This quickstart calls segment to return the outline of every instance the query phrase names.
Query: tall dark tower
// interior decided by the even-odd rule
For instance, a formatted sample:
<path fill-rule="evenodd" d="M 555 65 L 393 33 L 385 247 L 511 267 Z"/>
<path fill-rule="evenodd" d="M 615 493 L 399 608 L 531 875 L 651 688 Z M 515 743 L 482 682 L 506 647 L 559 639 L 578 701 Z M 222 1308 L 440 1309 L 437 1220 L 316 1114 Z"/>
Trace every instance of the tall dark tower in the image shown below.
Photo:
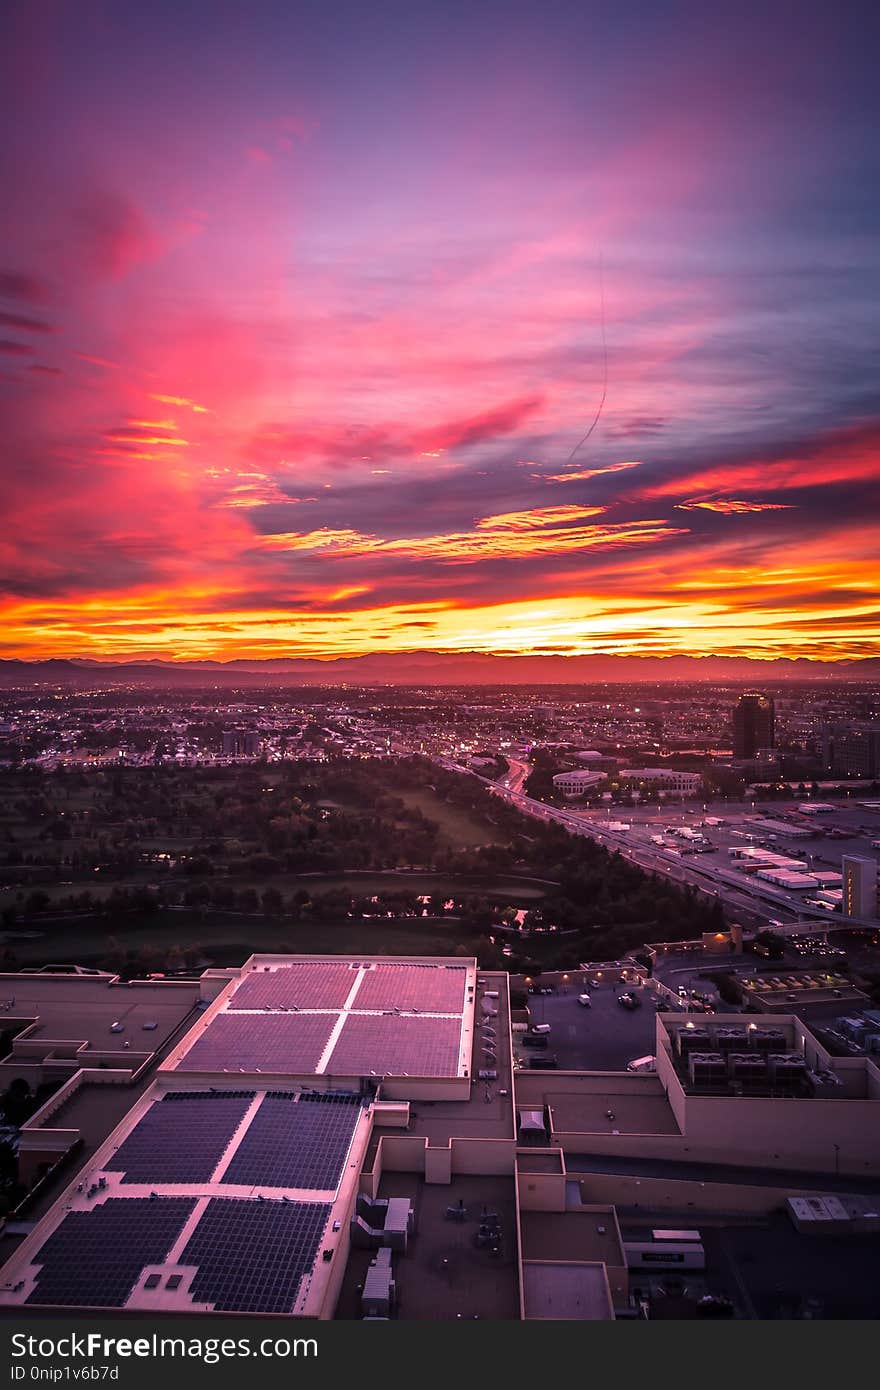
<path fill-rule="evenodd" d="M 736 758 L 751 759 L 755 758 L 759 750 L 773 748 L 775 744 L 775 717 L 773 699 L 767 695 L 755 693 L 744 693 L 739 698 L 733 710 L 732 722 L 733 740 L 733 753 Z"/>

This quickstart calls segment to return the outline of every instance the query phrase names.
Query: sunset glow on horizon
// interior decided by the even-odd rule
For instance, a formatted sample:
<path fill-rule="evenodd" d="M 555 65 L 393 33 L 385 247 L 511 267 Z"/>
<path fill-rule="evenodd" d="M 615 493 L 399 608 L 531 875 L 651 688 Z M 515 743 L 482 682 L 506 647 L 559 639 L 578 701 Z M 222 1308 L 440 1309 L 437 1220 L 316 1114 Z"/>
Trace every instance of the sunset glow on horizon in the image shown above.
<path fill-rule="evenodd" d="M 191 4 L 38 3 L 8 8 L 2 27 L 5 221 L 0 258 L 0 440 L 5 525 L 0 536 L 0 658 L 327 658 L 379 651 L 880 657 L 880 395 L 877 388 L 880 165 L 870 38 L 835 23 L 828 5 L 804 3 L 794 33 L 781 7 L 746 6 L 730 30 L 702 5 L 441 5 Z"/>

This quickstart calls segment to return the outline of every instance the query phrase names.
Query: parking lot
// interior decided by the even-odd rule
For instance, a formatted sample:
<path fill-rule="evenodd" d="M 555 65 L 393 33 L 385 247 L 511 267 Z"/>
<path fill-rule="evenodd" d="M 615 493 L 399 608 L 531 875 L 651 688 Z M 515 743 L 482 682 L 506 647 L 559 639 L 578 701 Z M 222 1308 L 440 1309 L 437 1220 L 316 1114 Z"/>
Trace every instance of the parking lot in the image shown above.
<path fill-rule="evenodd" d="M 627 1063 L 635 1058 L 654 1053 L 656 1012 L 653 991 L 635 988 L 635 992 L 642 1001 L 641 1006 L 633 1010 L 624 1009 L 617 1001 L 617 995 L 634 986 L 617 983 L 586 986 L 592 1000 L 589 1009 L 578 1003 L 582 975 L 573 973 L 566 993 L 561 989 L 555 994 L 529 996 L 529 1007 L 532 1025 L 545 1023 L 551 1026 L 546 1053 L 522 1046 L 517 1040 L 521 1035 L 514 1034 L 515 1053 L 527 1062 L 530 1057 L 557 1056 L 560 1070 L 624 1071 Z"/>
<path fill-rule="evenodd" d="M 834 924 L 836 914 L 829 908 L 817 907 L 815 895 L 820 889 L 790 890 L 745 873 L 728 851 L 754 845 L 802 861 L 805 873 L 840 872 L 842 856 L 854 854 L 876 860 L 880 843 L 880 815 L 855 799 L 835 801 L 832 811 L 812 816 L 800 815 L 799 806 L 810 802 L 795 799 L 777 802 L 707 803 L 700 808 L 681 804 L 649 805 L 617 811 L 613 824 L 627 828 L 611 831 L 608 809 L 568 813 L 593 826 L 600 842 L 617 849 L 643 867 L 698 887 L 702 892 L 720 899 L 732 917 L 749 927 L 763 925 L 771 918 L 787 922 L 802 915 Z M 698 854 L 675 831 L 685 828 L 700 832 L 708 843 Z M 773 822 L 773 827 L 757 824 L 762 820 Z"/>

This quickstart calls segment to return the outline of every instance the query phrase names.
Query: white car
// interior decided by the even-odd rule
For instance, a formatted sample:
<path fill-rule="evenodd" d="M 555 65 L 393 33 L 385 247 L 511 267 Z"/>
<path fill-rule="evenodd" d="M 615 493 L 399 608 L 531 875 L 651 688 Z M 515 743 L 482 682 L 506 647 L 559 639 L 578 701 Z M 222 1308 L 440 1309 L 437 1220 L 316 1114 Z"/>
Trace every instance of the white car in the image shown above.
<path fill-rule="evenodd" d="M 533 1034 L 548 1034 L 551 1030 L 551 1025 L 547 1023 L 540 1023 L 532 1026 L 530 1032 Z"/>
<path fill-rule="evenodd" d="M 578 999 L 578 1003 L 582 1006 L 587 1007 L 591 1007 L 591 997 L 589 993 L 585 992 L 579 994 Z"/>
<path fill-rule="evenodd" d="M 633 1073 L 654 1073 L 656 1070 L 656 1057 L 653 1055 L 647 1055 L 642 1057 L 634 1059 L 627 1064 L 627 1071 Z"/>

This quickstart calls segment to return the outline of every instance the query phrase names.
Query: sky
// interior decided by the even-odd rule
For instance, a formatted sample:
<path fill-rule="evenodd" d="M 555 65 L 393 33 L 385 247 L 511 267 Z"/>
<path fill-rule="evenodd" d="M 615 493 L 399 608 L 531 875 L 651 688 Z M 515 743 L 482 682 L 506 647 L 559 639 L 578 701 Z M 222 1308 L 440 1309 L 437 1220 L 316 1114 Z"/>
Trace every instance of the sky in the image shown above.
<path fill-rule="evenodd" d="M 9 0 L 0 17 L 0 482 L 0 657 L 329 657 L 381 650 L 851 657 L 880 655 L 880 100 L 876 73 L 880 10 L 855 1 L 713 5 L 656 1 L 353 1 Z"/>

